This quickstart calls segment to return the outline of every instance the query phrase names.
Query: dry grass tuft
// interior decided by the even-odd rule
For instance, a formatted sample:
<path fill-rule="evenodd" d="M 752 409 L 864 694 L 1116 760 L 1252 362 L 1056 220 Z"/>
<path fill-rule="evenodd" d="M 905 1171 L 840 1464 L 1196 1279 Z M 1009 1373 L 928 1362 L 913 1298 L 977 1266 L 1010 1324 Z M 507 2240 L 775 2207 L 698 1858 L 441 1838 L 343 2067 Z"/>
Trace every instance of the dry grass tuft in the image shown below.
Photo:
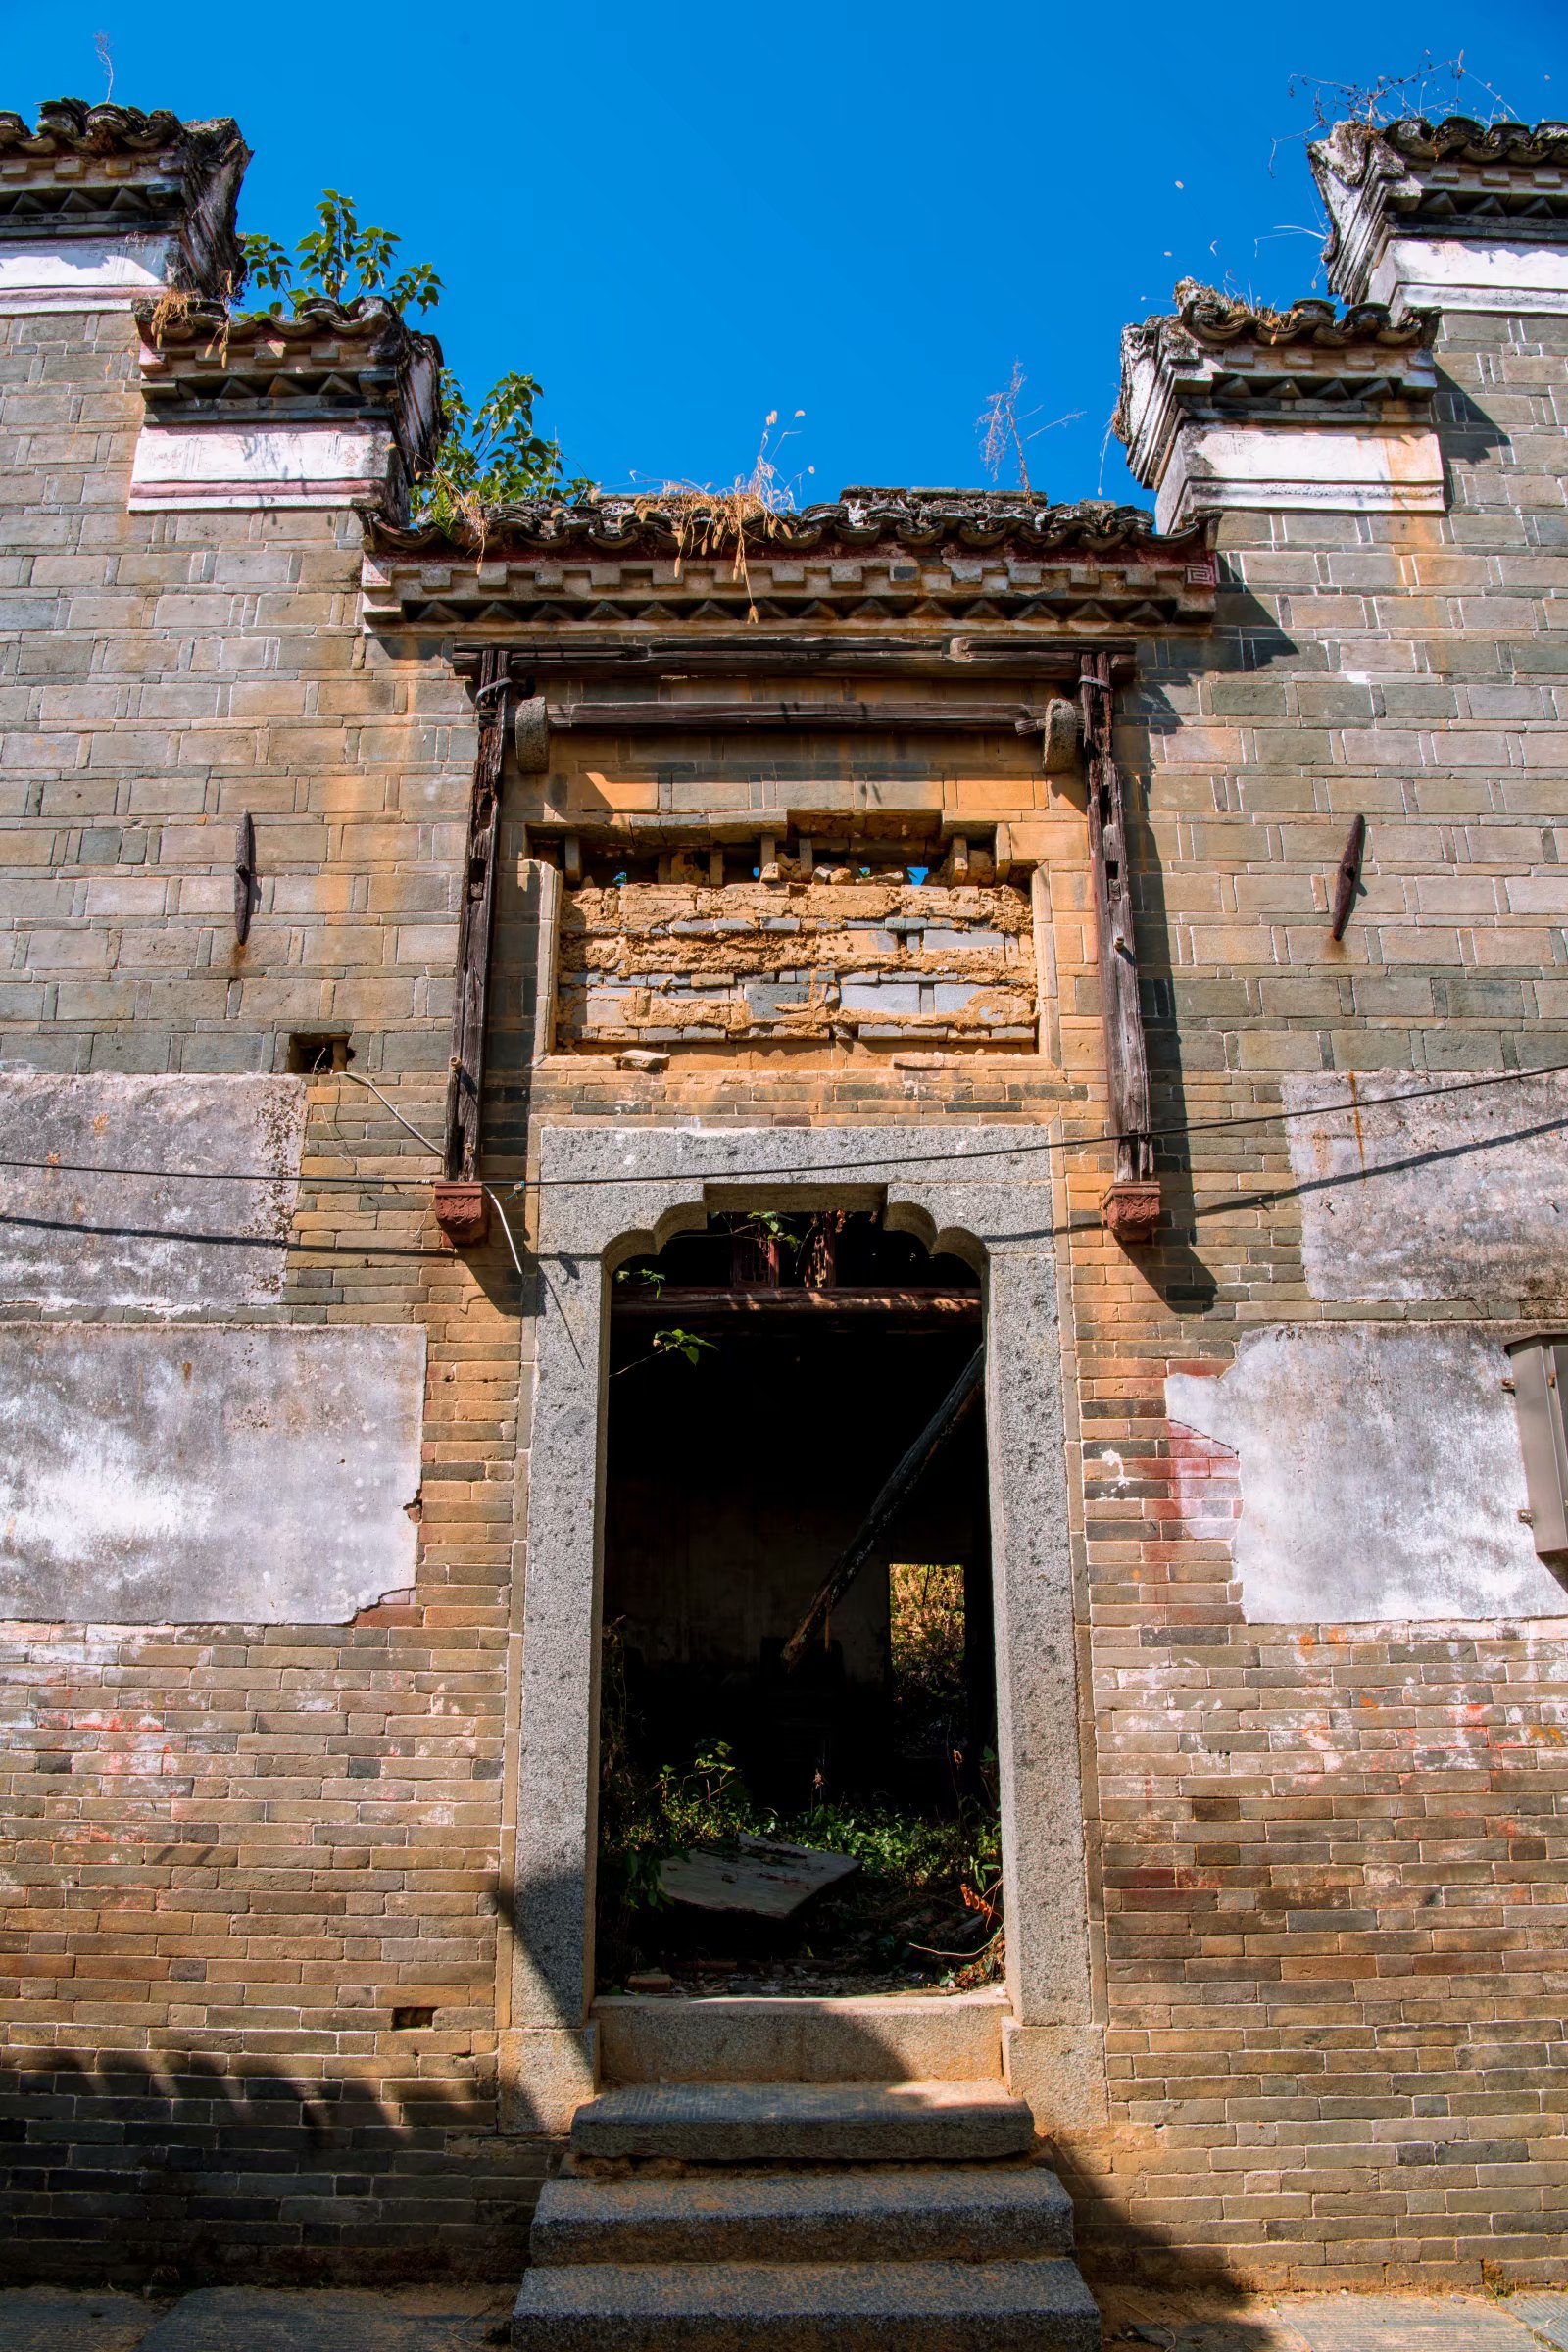
<path fill-rule="evenodd" d="M 188 290 L 168 285 L 162 292 L 147 321 L 148 334 L 156 344 L 170 328 L 183 325 L 195 306 L 195 298 Z"/>
<path fill-rule="evenodd" d="M 753 596 L 747 554 L 748 536 L 764 539 L 776 535 L 785 516 L 796 512 L 793 486 L 781 479 L 775 455 L 770 453 L 770 437 L 778 421 L 778 411 L 771 411 L 765 420 L 762 436 L 751 473 L 724 487 L 670 480 L 636 496 L 632 504 L 640 520 L 656 514 L 668 517 L 677 532 L 676 574 L 678 579 L 687 555 L 732 554 L 731 577 L 743 581 L 748 593 L 748 623 L 756 623 L 759 617 Z M 777 447 L 790 435 L 780 434 Z"/>

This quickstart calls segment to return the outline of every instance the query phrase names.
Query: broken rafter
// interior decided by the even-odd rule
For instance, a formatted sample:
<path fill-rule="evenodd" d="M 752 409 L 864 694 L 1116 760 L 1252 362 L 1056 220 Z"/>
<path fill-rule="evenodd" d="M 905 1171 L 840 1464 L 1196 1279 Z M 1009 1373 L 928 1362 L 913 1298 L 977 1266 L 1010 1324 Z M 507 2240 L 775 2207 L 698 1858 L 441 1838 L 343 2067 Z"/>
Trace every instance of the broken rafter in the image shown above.
<path fill-rule="evenodd" d="M 1079 687 L 1088 804 L 1089 839 L 1094 878 L 1103 1029 L 1111 1125 L 1115 1136 L 1115 1187 L 1152 1188 L 1153 1164 L 1149 1068 L 1139 993 L 1139 976 L 1127 850 L 1123 782 L 1112 750 L 1114 714 L 1111 658 L 1103 652 L 1082 656 Z M 1131 1220 L 1120 1220 L 1127 1238 L 1133 1238 Z"/>
<path fill-rule="evenodd" d="M 487 646 L 479 656 L 476 694 L 478 745 L 469 815 L 460 929 L 451 1062 L 446 1106 L 444 1174 L 449 1181 L 472 1183 L 477 1175 L 486 1017 L 508 685 L 508 658 L 505 649 Z"/>
<path fill-rule="evenodd" d="M 856 1579 L 898 1514 L 909 1500 L 922 1478 L 980 1396 L 984 1364 L 983 1344 L 967 1363 L 930 1421 L 898 1463 L 781 1653 L 785 1669 L 795 1667 L 816 1629 L 825 1623 Z"/>

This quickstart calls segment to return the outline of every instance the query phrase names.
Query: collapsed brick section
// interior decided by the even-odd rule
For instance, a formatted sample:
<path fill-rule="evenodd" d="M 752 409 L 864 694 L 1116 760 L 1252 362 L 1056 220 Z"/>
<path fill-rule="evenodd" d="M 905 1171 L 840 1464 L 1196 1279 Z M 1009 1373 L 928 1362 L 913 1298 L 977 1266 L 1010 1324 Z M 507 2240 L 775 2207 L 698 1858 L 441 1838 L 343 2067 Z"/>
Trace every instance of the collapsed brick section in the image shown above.
<path fill-rule="evenodd" d="M 589 885 L 565 895 L 562 922 L 557 1045 L 578 1051 L 624 1044 L 675 1045 L 742 1038 L 822 1042 L 840 1033 L 870 1041 L 948 1040 L 1028 1047 L 1034 1043 L 1037 998 L 1028 897 L 1016 884 L 959 888 L 845 878 L 703 888 L 676 884 Z"/>

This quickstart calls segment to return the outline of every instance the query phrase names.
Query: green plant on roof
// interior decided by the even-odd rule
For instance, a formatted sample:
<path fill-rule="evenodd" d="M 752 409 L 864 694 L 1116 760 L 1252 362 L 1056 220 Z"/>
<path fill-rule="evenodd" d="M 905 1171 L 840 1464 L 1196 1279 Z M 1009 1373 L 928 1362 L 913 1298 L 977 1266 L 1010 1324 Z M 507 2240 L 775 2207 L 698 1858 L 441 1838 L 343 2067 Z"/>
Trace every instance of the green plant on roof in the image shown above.
<path fill-rule="evenodd" d="M 543 392 L 533 375 L 515 370 L 505 373 L 480 402 L 471 405 L 455 373 L 445 369 L 441 381 L 443 430 L 431 466 L 410 491 L 411 521 L 484 545 L 489 517 L 499 507 L 538 498 L 574 499 L 597 486 L 585 477 L 564 478 L 560 442 L 535 430 L 533 411 Z M 436 308 L 444 283 L 429 263 L 398 266 L 400 235 L 379 225 L 362 224 L 355 199 L 328 187 L 316 207 L 318 224 L 290 249 L 268 233 L 241 236 L 242 282 L 273 296 L 265 310 L 280 318 L 287 303 L 298 317 L 313 300 L 346 304 L 373 295 L 401 315 Z"/>
<path fill-rule="evenodd" d="M 281 316 L 285 294 L 296 317 L 314 299 L 344 303 L 371 295 L 379 296 L 401 315 L 413 307 L 425 311 L 437 305 L 443 283 L 431 265 L 423 263 L 395 268 L 400 236 L 384 227 L 361 224 L 355 200 L 331 188 L 324 189 L 316 209 L 318 226 L 297 241 L 293 254 L 271 235 L 253 233 L 240 237 L 245 281 L 277 296 L 267 308 L 274 316 Z"/>
<path fill-rule="evenodd" d="M 535 377 L 515 370 L 504 375 L 476 407 L 470 406 L 450 369 L 443 374 L 442 395 L 447 426 L 430 472 L 415 485 L 412 497 L 413 518 L 417 524 L 483 539 L 486 516 L 499 508 L 535 498 L 574 499 L 593 489 L 591 480 L 564 478 L 560 443 L 534 429 L 534 405 L 543 395 Z"/>

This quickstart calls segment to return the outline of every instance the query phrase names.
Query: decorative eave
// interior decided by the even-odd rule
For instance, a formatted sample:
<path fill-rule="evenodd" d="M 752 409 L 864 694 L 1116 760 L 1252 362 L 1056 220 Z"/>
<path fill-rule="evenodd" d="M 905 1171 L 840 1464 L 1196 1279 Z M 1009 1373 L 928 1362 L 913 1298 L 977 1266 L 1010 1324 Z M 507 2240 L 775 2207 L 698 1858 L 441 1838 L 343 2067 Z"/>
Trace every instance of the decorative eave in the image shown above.
<path fill-rule="evenodd" d="M 1309 148 L 1312 169 L 1333 225 L 1323 254 L 1330 284 L 1349 301 L 1375 300 L 1440 310 L 1550 311 L 1568 310 L 1568 123 L 1482 123 L 1457 116 L 1436 125 L 1417 118 L 1382 126 L 1348 122 Z"/>
<path fill-rule="evenodd" d="M 250 152 L 231 119 L 184 123 L 173 114 L 63 99 L 45 103 L 32 129 L 15 113 L 0 113 L 0 310 L 126 307 L 139 296 L 168 286 L 199 295 L 218 295 L 236 281 L 242 264 L 234 227 L 238 189 Z"/>
<path fill-rule="evenodd" d="M 1340 314 L 1331 302 L 1305 298 L 1283 311 L 1252 308 L 1206 288 L 1192 288 L 1177 315 L 1152 317 L 1123 332 L 1121 393 L 1114 421 L 1135 477 L 1159 493 L 1158 519 L 1167 530 L 1185 526 L 1199 514 L 1242 506 L 1410 504 L 1393 491 L 1418 479 L 1422 504 L 1441 489 L 1441 466 L 1431 428 L 1438 381 L 1430 349 L 1438 321 L 1430 316 L 1396 317 L 1385 305 L 1359 304 Z M 1378 498 L 1380 456 L 1391 458 L 1390 495 Z M 1413 474 L 1402 461 L 1413 450 L 1418 460 Z"/>
<path fill-rule="evenodd" d="M 138 305 L 145 418 L 133 471 L 132 506 L 358 505 L 368 501 L 400 510 L 410 480 L 431 463 L 441 430 L 439 343 L 414 330 L 384 299 L 364 296 L 346 307 L 322 299 L 307 303 L 298 316 L 230 315 L 220 303 Z"/>
<path fill-rule="evenodd" d="M 854 662 L 856 645 L 920 660 L 985 659 L 979 648 L 1028 651 L 1043 630 L 1095 640 L 1207 627 L 1214 608 L 1215 572 L 1206 527 L 1161 537 L 1147 511 L 1093 502 L 1064 507 L 1024 495 L 850 489 L 834 502 L 729 525 L 721 509 L 696 511 L 638 499 L 605 498 L 569 506 L 540 502 L 489 518 L 482 547 L 374 519 L 368 525 L 364 579 L 367 627 L 528 632 L 542 662 L 658 660 L 664 644 L 698 660 L 706 644 L 723 663 Z M 956 627 L 964 630 L 964 652 L 949 647 Z"/>

